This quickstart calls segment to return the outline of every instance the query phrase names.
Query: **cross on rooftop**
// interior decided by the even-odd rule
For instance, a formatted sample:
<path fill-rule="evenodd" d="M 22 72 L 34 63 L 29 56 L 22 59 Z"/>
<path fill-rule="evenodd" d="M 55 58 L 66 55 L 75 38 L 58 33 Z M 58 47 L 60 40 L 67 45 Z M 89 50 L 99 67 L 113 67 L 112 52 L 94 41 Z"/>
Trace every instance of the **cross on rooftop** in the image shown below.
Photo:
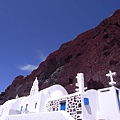
<path fill-rule="evenodd" d="M 113 80 L 113 76 L 117 75 L 116 74 L 116 72 L 112 72 L 110 69 L 108 74 L 106 74 L 106 76 L 111 78 L 110 79 L 109 85 L 113 86 L 117 83 Z"/>

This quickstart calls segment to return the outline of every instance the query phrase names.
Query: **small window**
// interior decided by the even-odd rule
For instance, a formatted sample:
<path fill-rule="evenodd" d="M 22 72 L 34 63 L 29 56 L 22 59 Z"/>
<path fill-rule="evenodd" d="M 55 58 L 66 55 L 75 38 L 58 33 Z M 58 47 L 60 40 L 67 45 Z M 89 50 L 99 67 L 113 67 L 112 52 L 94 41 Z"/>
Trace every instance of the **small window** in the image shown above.
<path fill-rule="evenodd" d="M 27 103 L 26 106 L 25 111 L 27 111 L 28 105 Z"/>
<path fill-rule="evenodd" d="M 35 103 L 35 110 L 37 107 L 37 103 Z"/>
<path fill-rule="evenodd" d="M 84 105 L 89 105 L 89 99 L 88 98 L 84 98 Z"/>
<path fill-rule="evenodd" d="M 60 105 L 60 110 L 66 110 L 66 102 L 61 102 Z"/>
<path fill-rule="evenodd" d="M 20 111 L 24 110 L 23 109 L 23 106 L 22 105 Z"/>
<path fill-rule="evenodd" d="M 111 90 L 107 89 L 105 90 L 99 91 L 102 92 L 107 92 Z"/>

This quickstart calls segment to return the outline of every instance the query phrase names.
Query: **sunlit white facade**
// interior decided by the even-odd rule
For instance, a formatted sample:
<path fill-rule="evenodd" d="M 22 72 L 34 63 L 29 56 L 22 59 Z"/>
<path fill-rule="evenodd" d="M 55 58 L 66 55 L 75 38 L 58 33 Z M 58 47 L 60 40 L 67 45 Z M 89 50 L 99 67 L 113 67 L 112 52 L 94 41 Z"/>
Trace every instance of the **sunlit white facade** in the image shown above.
<path fill-rule="evenodd" d="M 37 78 L 34 82 L 30 92 L 30 95 L 6 101 L 3 105 L 0 106 L 0 120 L 27 120 L 25 119 L 34 120 L 40 120 L 38 119 L 47 120 L 119 120 L 120 118 L 120 91 L 118 88 L 114 87 L 114 83 L 113 78 L 110 83 L 111 87 L 95 90 L 93 89 L 84 91 L 84 78 L 83 73 L 78 73 L 76 79 L 77 77 L 77 83 L 76 85 L 78 88 L 75 93 L 71 94 L 68 94 L 66 90 L 61 86 L 59 85 L 54 85 L 50 87 L 40 91 L 38 91 L 38 83 Z"/>

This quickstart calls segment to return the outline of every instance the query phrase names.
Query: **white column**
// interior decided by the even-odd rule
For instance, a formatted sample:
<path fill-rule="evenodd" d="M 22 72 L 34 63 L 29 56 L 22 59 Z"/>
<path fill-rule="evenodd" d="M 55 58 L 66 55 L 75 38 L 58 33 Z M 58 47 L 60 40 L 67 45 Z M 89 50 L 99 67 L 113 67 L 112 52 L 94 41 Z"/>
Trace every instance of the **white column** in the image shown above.
<path fill-rule="evenodd" d="M 82 93 L 84 92 L 84 74 L 82 73 L 78 73 L 76 77 L 77 79 L 77 83 L 76 85 L 78 88 L 77 92 L 78 90 L 81 94 Z"/>

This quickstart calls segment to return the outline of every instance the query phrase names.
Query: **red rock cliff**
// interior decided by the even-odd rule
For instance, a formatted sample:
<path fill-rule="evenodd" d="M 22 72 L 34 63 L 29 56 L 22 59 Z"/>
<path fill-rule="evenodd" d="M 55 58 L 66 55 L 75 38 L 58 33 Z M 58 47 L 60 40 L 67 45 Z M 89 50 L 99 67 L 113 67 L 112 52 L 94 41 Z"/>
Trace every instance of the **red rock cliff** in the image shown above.
<path fill-rule="evenodd" d="M 105 74 L 108 73 L 108 70 L 116 71 L 117 73 L 116 79 L 117 85 L 115 86 L 120 87 L 120 10 L 117 10 L 113 15 L 107 18 L 101 22 L 98 26 L 79 35 L 73 40 L 63 44 L 61 46 L 58 50 L 50 54 L 45 61 L 41 63 L 37 69 L 35 70 L 29 75 L 25 77 L 23 76 L 19 76 L 15 78 L 13 82 L 0 96 L 0 104 L 1 104 L 7 100 L 13 98 L 18 94 L 19 96 L 28 95 L 32 84 L 36 76 L 38 77 L 39 83 L 39 88 L 40 90 L 54 84 L 60 84 L 66 88 L 66 89 L 69 93 L 73 93 L 75 88 L 76 78 L 75 78 L 77 73 L 82 71 L 85 75 L 85 84 L 88 88 L 88 89 L 92 88 L 97 89 L 102 88 L 109 85 L 108 84 L 109 80 L 106 78 Z"/>

